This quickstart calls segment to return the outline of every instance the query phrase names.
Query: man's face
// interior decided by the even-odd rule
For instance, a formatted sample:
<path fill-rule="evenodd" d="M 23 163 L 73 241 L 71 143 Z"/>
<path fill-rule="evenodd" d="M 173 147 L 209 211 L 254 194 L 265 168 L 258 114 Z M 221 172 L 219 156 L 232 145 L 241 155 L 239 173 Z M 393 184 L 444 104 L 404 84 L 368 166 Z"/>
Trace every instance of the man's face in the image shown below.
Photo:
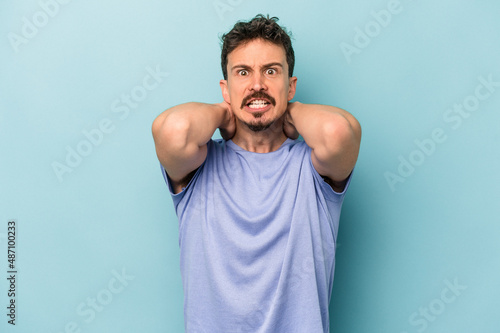
<path fill-rule="evenodd" d="M 289 101 L 294 97 L 297 77 L 288 77 L 288 65 L 286 61 L 286 54 L 283 47 L 261 39 L 255 39 L 239 46 L 228 55 L 228 80 L 221 80 L 221 87 L 224 100 L 230 104 L 233 112 L 238 120 L 245 124 L 253 131 L 261 131 L 266 129 L 285 113 Z"/>

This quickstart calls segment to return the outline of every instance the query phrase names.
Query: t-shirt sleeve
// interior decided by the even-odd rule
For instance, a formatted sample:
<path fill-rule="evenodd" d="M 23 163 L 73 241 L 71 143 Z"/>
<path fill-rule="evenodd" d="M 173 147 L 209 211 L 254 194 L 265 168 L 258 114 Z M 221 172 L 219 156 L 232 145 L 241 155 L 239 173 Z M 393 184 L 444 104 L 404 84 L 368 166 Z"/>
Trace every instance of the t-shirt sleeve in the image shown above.
<path fill-rule="evenodd" d="M 337 192 L 333 190 L 333 189 L 323 178 L 316 170 L 313 165 L 311 155 L 312 149 L 308 146 L 307 152 L 308 158 L 313 174 L 321 189 L 326 199 L 337 202 L 342 201 L 349 186 L 351 181 L 354 170 L 354 167 L 353 169 L 347 178 L 345 186 L 342 192 Z"/>
<path fill-rule="evenodd" d="M 160 162 L 160 166 L 163 177 L 167 185 L 175 206 L 177 208 L 178 203 L 182 200 L 188 190 L 193 187 L 193 183 L 195 182 L 199 175 L 202 171 L 210 152 L 212 140 L 207 143 L 207 157 L 203 163 L 198 168 L 193 176 L 190 180 L 186 187 L 183 187 L 179 193 L 174 193 L 173 186 L 172 182 L 162 164 Z"/>

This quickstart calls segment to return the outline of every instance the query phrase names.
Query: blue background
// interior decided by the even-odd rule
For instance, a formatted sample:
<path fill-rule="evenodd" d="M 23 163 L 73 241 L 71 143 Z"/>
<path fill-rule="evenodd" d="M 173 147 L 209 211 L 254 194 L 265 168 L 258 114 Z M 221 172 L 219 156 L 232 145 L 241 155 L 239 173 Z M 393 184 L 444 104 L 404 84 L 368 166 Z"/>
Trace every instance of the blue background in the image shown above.
<path fill-rule="evenodd" d="M 0 254 L 1 270 L 7 275 L 7 221 L 17 220 L 17 326 L 7 324 L 7 279 L 0 279 L 1 332 L 183 332 L 183 302 L 180 276 L 177 221 L 171 199 L 161 175 L 150 130 L 153 119 L 166 108 L 189 101 L 220 102 L 220 34 L 227 32 L 238 19 L 249 19 L 258 13 L 271 14 L 293 33 L 298 83 L 297 101 L 340 106 L 355 115 L 363 126 L 362 146 L 355 174 L 344 204 L 338 242 L 336 275 L 330 309 L 332 333 L 494 332 L 500 332 L 500 228 L 499 223 L 500 105 L 500 3 L 496 1 L 431 0 L 371 1 L 153 1 L 22 1 L 0 4 Z M 68 167 L 66 159 L 69 151 L 79 149 L 87 154 Z M 466 103 L 471 110 L 461 116 L 453 110 L 454 105 Z M 440 131 L 441 142 L 428 143 L 434 130 Z M 128 106 L 120 99 L 134 93 L 136 102 Z M 97 312 L 86 303 L 93 298 L 102 305 Z M 54 165 L 67 165 L 59 178 Z M 479 78 L 496 82 L 488 89 Z M 95 133 L 93 145 L 83 133 Z M 420 149 L 414 140 L 428 144 Z M 153 81 L 151 71 L 159 73 Z"/>

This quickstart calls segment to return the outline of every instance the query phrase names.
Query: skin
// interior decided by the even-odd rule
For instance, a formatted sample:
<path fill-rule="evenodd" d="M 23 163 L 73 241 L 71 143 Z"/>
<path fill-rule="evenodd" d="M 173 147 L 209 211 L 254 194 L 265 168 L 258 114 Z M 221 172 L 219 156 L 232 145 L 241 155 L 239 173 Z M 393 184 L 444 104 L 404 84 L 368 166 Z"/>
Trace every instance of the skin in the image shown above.
<path fill-rule="evenodd" d="M 155 119 L 152 129 L 158 157 L 171 179 L 174 192 L 178 193 L 186 186 L 196 170 L 205 160 L 207 152 L 206 144 L 218 127 L 223 138 L 232 141 L 244 149 L 255 153 L 267 153 L 277 150 L 288 137 L 294 139 L 301 135 L 312 150 L 311 155 L 312 163 L 316 170 L 336 192 L 342 191 L 357 159 L 361 137 L 361 129 L 359 123 L 350 113 L 337 107 L 296 102 L 290 103 L 296 92 L 297 78 L 288 76 L 288 67 L 284 47 L 259 39 L 255 39 L 239 46 L 228 55 L 228 79 L 219 81 L 224 101 L 216 104 L 194 103 L 181 104 L 165 111 Z M 246 105 L 253 96 L 260 96 L 271 103 L 265 107 L 257 110 L 251 109 Z"/>
<path fill-rule="evenodd" d="M 295 96 L 297 78 L 288 76 L 288 67 L 284 48 L 263 40 L 258 39 L 239 46 L 228 55 L 228 79 L 219 81 L 223 97 L 229 111 L 234 114 L 237 129 L 232 139 L 234 143 L 249 151 L 263 153 L 277 150 L 287 137 L 283 128 L 288 102 Z M 242 107 L 242 101 L 258 92 L 262 92 L 272 98 L 276 102 L 267 107 L 264 112 L 254 112 L 246 106 Z M 247 124 L 258 125 L 271 125 L 268 129 L 256 132 L 250 129 Z M 290 128 L 290 134 L 294 131 Z"/>

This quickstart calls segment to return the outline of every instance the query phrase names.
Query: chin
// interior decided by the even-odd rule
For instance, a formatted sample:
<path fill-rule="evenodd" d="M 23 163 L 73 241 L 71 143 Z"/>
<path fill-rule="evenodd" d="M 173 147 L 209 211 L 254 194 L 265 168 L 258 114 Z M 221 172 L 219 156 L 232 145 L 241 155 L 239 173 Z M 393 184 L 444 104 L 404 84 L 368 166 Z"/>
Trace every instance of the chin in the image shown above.
<path fill-rule="evenodd" d="M 273 122 L 269 122 L 271 123 L 261 123 L 253 124 L 245 123 L 245 126 L 246 124 L 248 128 L 254 132 L 260 132 L 266 130 L 271 126 Z"/>
<path fill-rule="evenodd" d="M 244 124 L 251 130 L 255 132 L 260 132 L 266 130 L 270 127 L 275 123 L 276 119 L 267 120 L 259 119 L 261 118 L 263 114 L 259 114 L 255 113 L 257 114 L 254 114 L 254 119 L 247 121 L 242 120 L 243 124 Z"/>

